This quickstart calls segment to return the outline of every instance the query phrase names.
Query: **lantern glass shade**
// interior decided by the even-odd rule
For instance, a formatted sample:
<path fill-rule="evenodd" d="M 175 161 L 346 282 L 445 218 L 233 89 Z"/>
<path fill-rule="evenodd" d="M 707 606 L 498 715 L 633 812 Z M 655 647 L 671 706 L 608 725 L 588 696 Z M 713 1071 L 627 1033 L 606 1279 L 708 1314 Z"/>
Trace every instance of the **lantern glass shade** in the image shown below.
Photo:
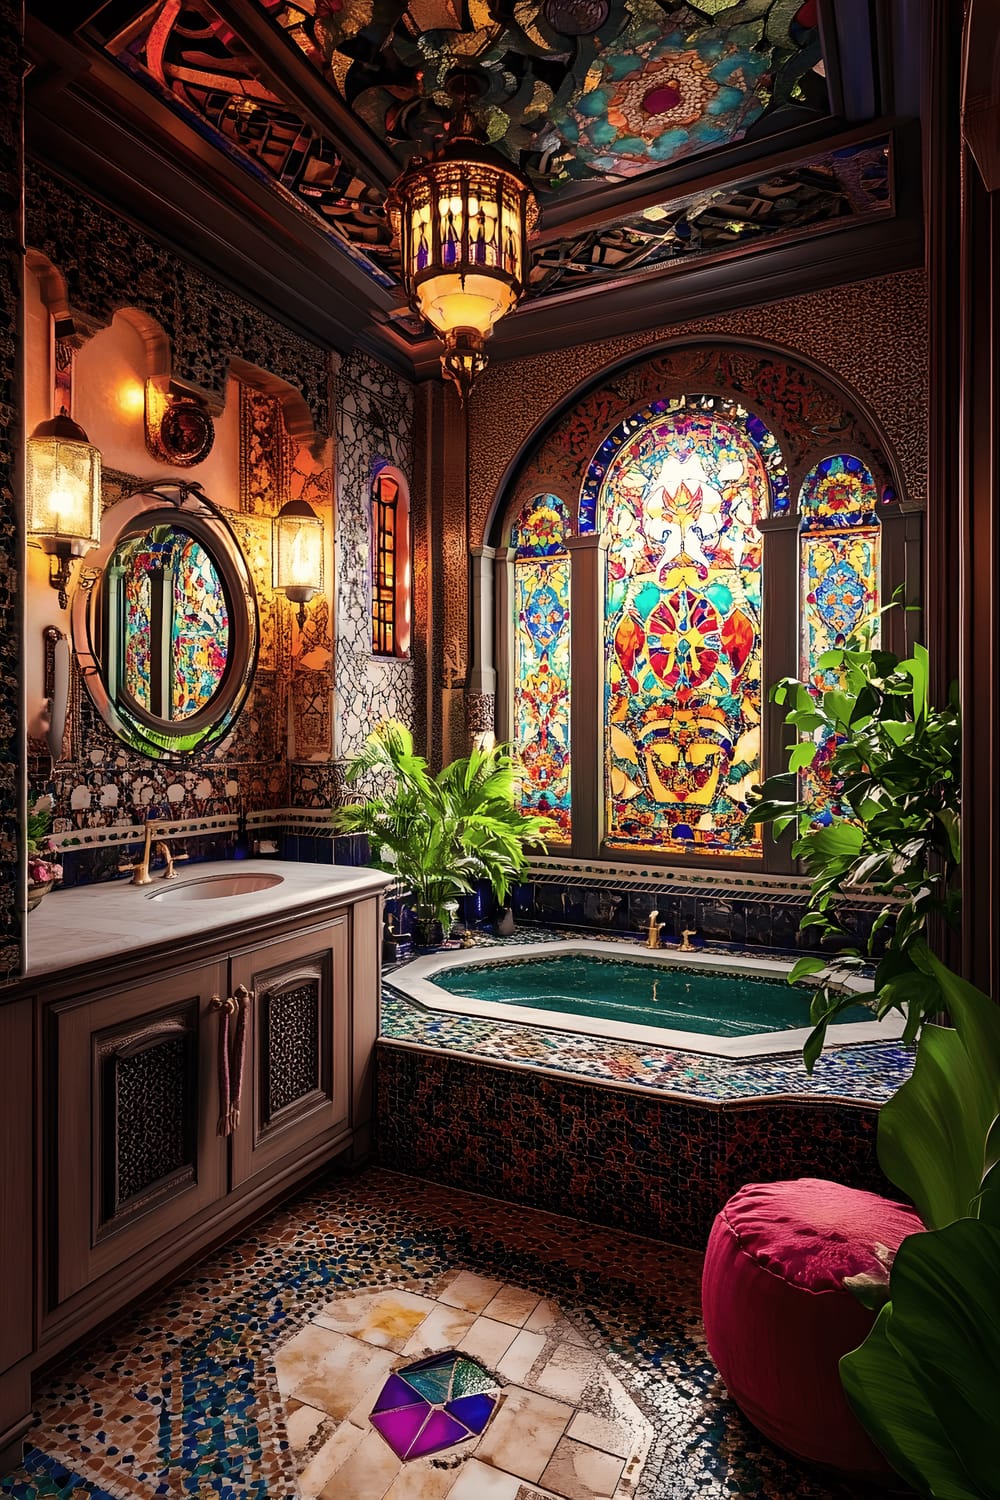
<path fill-rule="evenodd" d="M 438 158 L 412 163 L 395 184 L 388 208 L 399 240 L 406 289 L 417 310 L 443 338 L 460 328 L 488 337 L 495 323 L 515 306 L 524 289 L 525 241 L 538 213 L 530 188 L 513 166 L 488 147 L 464 138 L 446 143 Z"/>
<path fill-rule="evenodd" d="M 85 432 L 67 417 L 60 417 L 38 426 L 27 442 L 26 481 L 26 527 L 29 534 L 39 539 L 46 550 L 62 550 L 80 557 L 100 541 L 101 513 L 101 458 L 99 450 L 87 440 Z M 67 429 L 75 429 L 75 434 L 66 436 Z"/>
<path fill-rule="evenodd" d="M 292 501 L 283 506 L 273 523 L 274 586 L 294 602 L 305 602 L 321 591 L 323 586 L 323 522 L 305 501 Z"/>

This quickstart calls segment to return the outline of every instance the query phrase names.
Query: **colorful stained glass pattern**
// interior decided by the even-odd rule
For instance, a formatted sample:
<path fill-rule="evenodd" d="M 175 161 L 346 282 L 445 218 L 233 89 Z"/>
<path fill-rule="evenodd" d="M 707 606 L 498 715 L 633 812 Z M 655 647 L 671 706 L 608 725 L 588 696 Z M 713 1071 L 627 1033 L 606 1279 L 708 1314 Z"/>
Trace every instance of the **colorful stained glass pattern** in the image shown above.
<path fill-rule="evenodd" d="M 456 1351 L 444 1352 L 406 1366 L 388 1376 L 368 1420 L 403 1462 L 441 1452 L 482 1434 L 496 1408 L 500 1393 L 496 1381 L 475 1361 Z"/>
<path fill-rule="evenodd" d="M 207 705 L 218 690 L 225 672 L 229 631 L 229 615 L 221 579 L 205 549 L 188 533 L 169 527 L 158 527 L 125 543 L 115 551 L 113 574 L 121 580 L 121 605 L 124 622 L 124 648 L 121 666 L 125 693 L 135 705 L 154 717 L 178 721 L 191 717 Z"/>
<path fill-rule="evenodd" d="M 881 604 L 880 581 L 881 534 L 876 511 L 878 491 L 870 471 L 858 458 L 839 454 L 818 463 L 804 480 L 800 498 L 801 525 L 800 546 L 800 675 L 818 697 L 840 684 L 837 671 L 817 665 L 825 652 L 839 648 L 867 622 L 872 622 L 873 640 L 878 641 L 878 612 Z M 817 732 L 817 753 L 812 763 L 800 772 L 800 797 L 814 808 L 818 822 L 851 815 L 840 799 L 840 784 L 833 778 L 830 764 L 837 745 L 836 737 Z"/>
<path fill-rule="evenodd" d="M 171 658 L 172 688 L 171 719 L 178 720 L 188 718 L 202 709 L 218 690 L 226 666 L 229 618 L 221 579 L 207 553 L 194 538 L 175 543 L 172 562 L 173 596 L 171 616 Z"/>
<path fill-rule="evenodd" d="M 871 472 L 861 460 L 851 455 L 835 455 L 818 462 L 804 480 L 800 494 L 799 508 L 804 524 L 810 526 L 835 527 L 845 524 L 852 527 L 863 524 L 876 525 L 876 509 L 878 502 L 878 490 Z"/>
<path fill-rule="evenodd" d="M 606 472 L 600 493 L 600 514 L 608 534 L 605 617 L 605 789 L 606 841 L 612 847 L 669 853 L 759 855 L 760 841 L 741 842 L 749 788 L 760 780 L 761 652 L 761 543 L 756 521 L 767 512 L 770 490 L 768 461 L 748 433 L 745 410 L 723 414 L 696 398 L 627 434 Z"/>
<path fill-rule="evenodd" d="M 767 475 L 768 500 L 763 514 L 780 514 L 788 511 L 790 500 L 786 466 L 776 439 L 763 421 L 733 400 L 711 395 L 681 395 L 650 402 L 626 419 L 608 435 L 591 462 L 581 490 L 579 510 L 579 528 L 581 533 L 594 532 L 605 479 L 623 449 L 635 435 L 658 418 L 682 417 L 696 411 L 710 417 L 714 416 L 739 430 L 754 448 Z"/>
<path fill-rule="evenodd" d="M 520 804 L 526 811 L 546 813 L 555 820 L 562 840 L 571 839 L 570 736 L 570 562 L 562 543 L 568 520 L 563 502 L 548 494 L 530 501 L 513 527 L 515 634 L 513 704 L 513 739 L 522 767 Z"/>

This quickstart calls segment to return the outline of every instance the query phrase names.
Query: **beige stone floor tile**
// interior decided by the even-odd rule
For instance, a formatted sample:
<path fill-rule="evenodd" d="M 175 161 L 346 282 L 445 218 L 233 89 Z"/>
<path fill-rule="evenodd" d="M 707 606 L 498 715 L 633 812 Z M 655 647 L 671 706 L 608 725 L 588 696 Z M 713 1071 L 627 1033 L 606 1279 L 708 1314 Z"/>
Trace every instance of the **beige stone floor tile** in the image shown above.
<path fill-rule="evenodd" d="M 275 1366 L 279 1390 L 285 1396 L 293 1396 L 339 1420 L 345 1418 L 380 1375 L 387 1375 L 398 1361 L 394 1351 L 372 1347 L 348 1336 L 311 1323 L 275 1352 Z"/>
<path fill-rule="evenodd" d="M 477 1313 L 481 1313 L 504 1284 L 497 1280 L 483 1277 L 467 1271 L 461 1271 L 438 1295 L 437 1300 L 446 1305 L 453 1306 Z"/>
<path fill-rule="evenodd" d="M 327 1418 L 327 1414 L 321 1410 L 299 1402 L 293 1410 L 289 1411 L 286 1417 L 285 1428 L 288 1440 L 293 1450 L 297 1452 L 302 1451 L 318 1428 Z"/>
<path fill-rule="evenodd" d="M 444 1500 L 451 1493 L 455 1478 L 455 1470 L 449 1467 L 439 1468 L 423 1458 L 403 1466 L 385 1494 L 385 1500 Z M 341 1500 L 348 1500 L 345 1495 Z"/>
<path fill-rule="evenodd" d="M 566 1500 L 612 1500 L 623 1468 L 623 1459 L 565 1437 L 559 1443 L 541 1476 L 541 1484 Z"/>
<path fill-rule="evenodd" d="M 585 1411 L 578 1411 L 571 1421 L 567 1430 L 567 1436 L 588 1445 L 625 1459 L 632 1453 L 639 1435 L 635 1427 L 620 1418 L 608 1417 Z"/>
<path fill-rule="evenodd" d="M 406 1356 L 412 1358 L 457 1347 L 476 1320 L 476 1313 L 459 1308 L 438 1303 L 408 1341 L 401 1352 Z"/>
<path fill-rule="evenodd" d="M 448 1495 L 448 1500 L 515 1500 L 521 1487 L 521 1480 L 517 1477 L 494 1468 L 473 1457 L 458 1472 L 458 1477 Z"/>
<path fill-rule="evenodd" d="M 317 1324 L 352 1336 L 373 1345 L 401 1351 L 437 1304 L 430 1299 L 404 1290 L 381 1291 L 355 1294 L 330 1301 L 314 1319 Z"/>
<path fill-rule="evenodd" d="M 497 1366 L 497 1372 L 503 1379 L 518 1385 L 525 1385 L 529 1373 L 536 1360 L 542 1355 L 546 1342 L 544 1332 L 531 1332 L 522 1328 Z"/>
<path fill-rule="evenodd" d="M 526 1480 L 538 1481 L 573 1414 L 573 1408 L 567 1404 L 519 1387 L 509 1386 L 504 1393 L 504 1402 L 486 1430 L 477 1450 L 478 1458 Z"/>
<path fill-rule="evenodd" d="M 304 1467 L 299 1476 L 299 1493 L 302 1500 L 315 1500 L 331 1482 L 338 1470 L 365 1437 L 364 1430 L 344 1421 L 318 1450 Z"/>
<path fill-rule="evenodd" d="M 562 1320 L 563 1316 L 561 1309 L 554 1303 L 543 1298 L 537 1304 L 524 1325 L 527 1330 L 532 1332 L 545 1331 Z"/>
<path fill-rule="evenodd" d="M 483 1309 L 484 1315 L 501 1322 L 511 1323 L 518 1327 L 523 1327 L 540 1301 L 537 1294 L 509 1285 L 501 1288 L 487 1306 Z"/>
<path fill-rule="evenodd" d="M 598 1364 L 597 1356 L 589 1349 L 563 1343 L 556 1346 L 543 1368 L 534 1378 L 533 1383 L 539 1389 L 552 1396 L 575 1405 L 579 1403 L 585 1390 L 593 1378 Z"/>
<path fill-rule="evenodd" d="M 482 1361 L 492 1368 L 496 1368 L 517 1336 L 518 1330 L 512 1325 L 498 1322 L 481 1315 L 476 1319 L 458 1345 L 458 1349 Z"/>
<path fill-rule="evenodd" d="M 375 1429 L 369 1429 L 335 1472 L 320 1493 L 319 1500 L 382 1500 L 403 1465 Z"/>

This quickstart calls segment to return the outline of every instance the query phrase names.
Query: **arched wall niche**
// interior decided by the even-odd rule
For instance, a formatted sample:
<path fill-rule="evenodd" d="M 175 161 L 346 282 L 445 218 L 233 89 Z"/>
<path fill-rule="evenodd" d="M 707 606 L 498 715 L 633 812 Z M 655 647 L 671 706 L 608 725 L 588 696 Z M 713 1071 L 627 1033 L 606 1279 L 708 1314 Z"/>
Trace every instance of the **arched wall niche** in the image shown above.
<path fill-rule="evenodd" d="M 220 384 L 193 379 L 183 368 L 176 368 L 170 335 L 160 321 L 144 307 L 124 302 L 102 316 L 71 302 L 67 279 L 57 265 L 44 252 L 30 247 L 26 253 L 26 267 L 38 282 L 41 299 L 54 320 L 56 337 L 77 350 L 119 316 L 139 334 L 145 348 L 145 377 L 171 379 L 202 401 L 214 418 L 223 414 L 229 375 L 256 390 L 279 400 L 287 433 L 293 441 L 309 448 L 314 457 L 321 457 L 327 437 L 317 426 L 316 418 L 301 389 L 291 381 L 233 353 L 220 368 Z"/>

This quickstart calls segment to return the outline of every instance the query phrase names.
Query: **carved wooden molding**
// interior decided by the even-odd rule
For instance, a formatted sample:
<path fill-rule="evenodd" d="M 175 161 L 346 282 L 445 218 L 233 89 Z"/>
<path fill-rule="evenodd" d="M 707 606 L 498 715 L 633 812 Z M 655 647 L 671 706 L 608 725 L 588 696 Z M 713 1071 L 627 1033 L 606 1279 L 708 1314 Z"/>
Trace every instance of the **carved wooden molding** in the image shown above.
<path fill-rule="evenodd" d="M 964 139 L 974 159 L 988 191 L 993 192 L 1000 188 L 1000 0 L 970 0 L 966 21 L 962 93 L 962 122 Z"/>

